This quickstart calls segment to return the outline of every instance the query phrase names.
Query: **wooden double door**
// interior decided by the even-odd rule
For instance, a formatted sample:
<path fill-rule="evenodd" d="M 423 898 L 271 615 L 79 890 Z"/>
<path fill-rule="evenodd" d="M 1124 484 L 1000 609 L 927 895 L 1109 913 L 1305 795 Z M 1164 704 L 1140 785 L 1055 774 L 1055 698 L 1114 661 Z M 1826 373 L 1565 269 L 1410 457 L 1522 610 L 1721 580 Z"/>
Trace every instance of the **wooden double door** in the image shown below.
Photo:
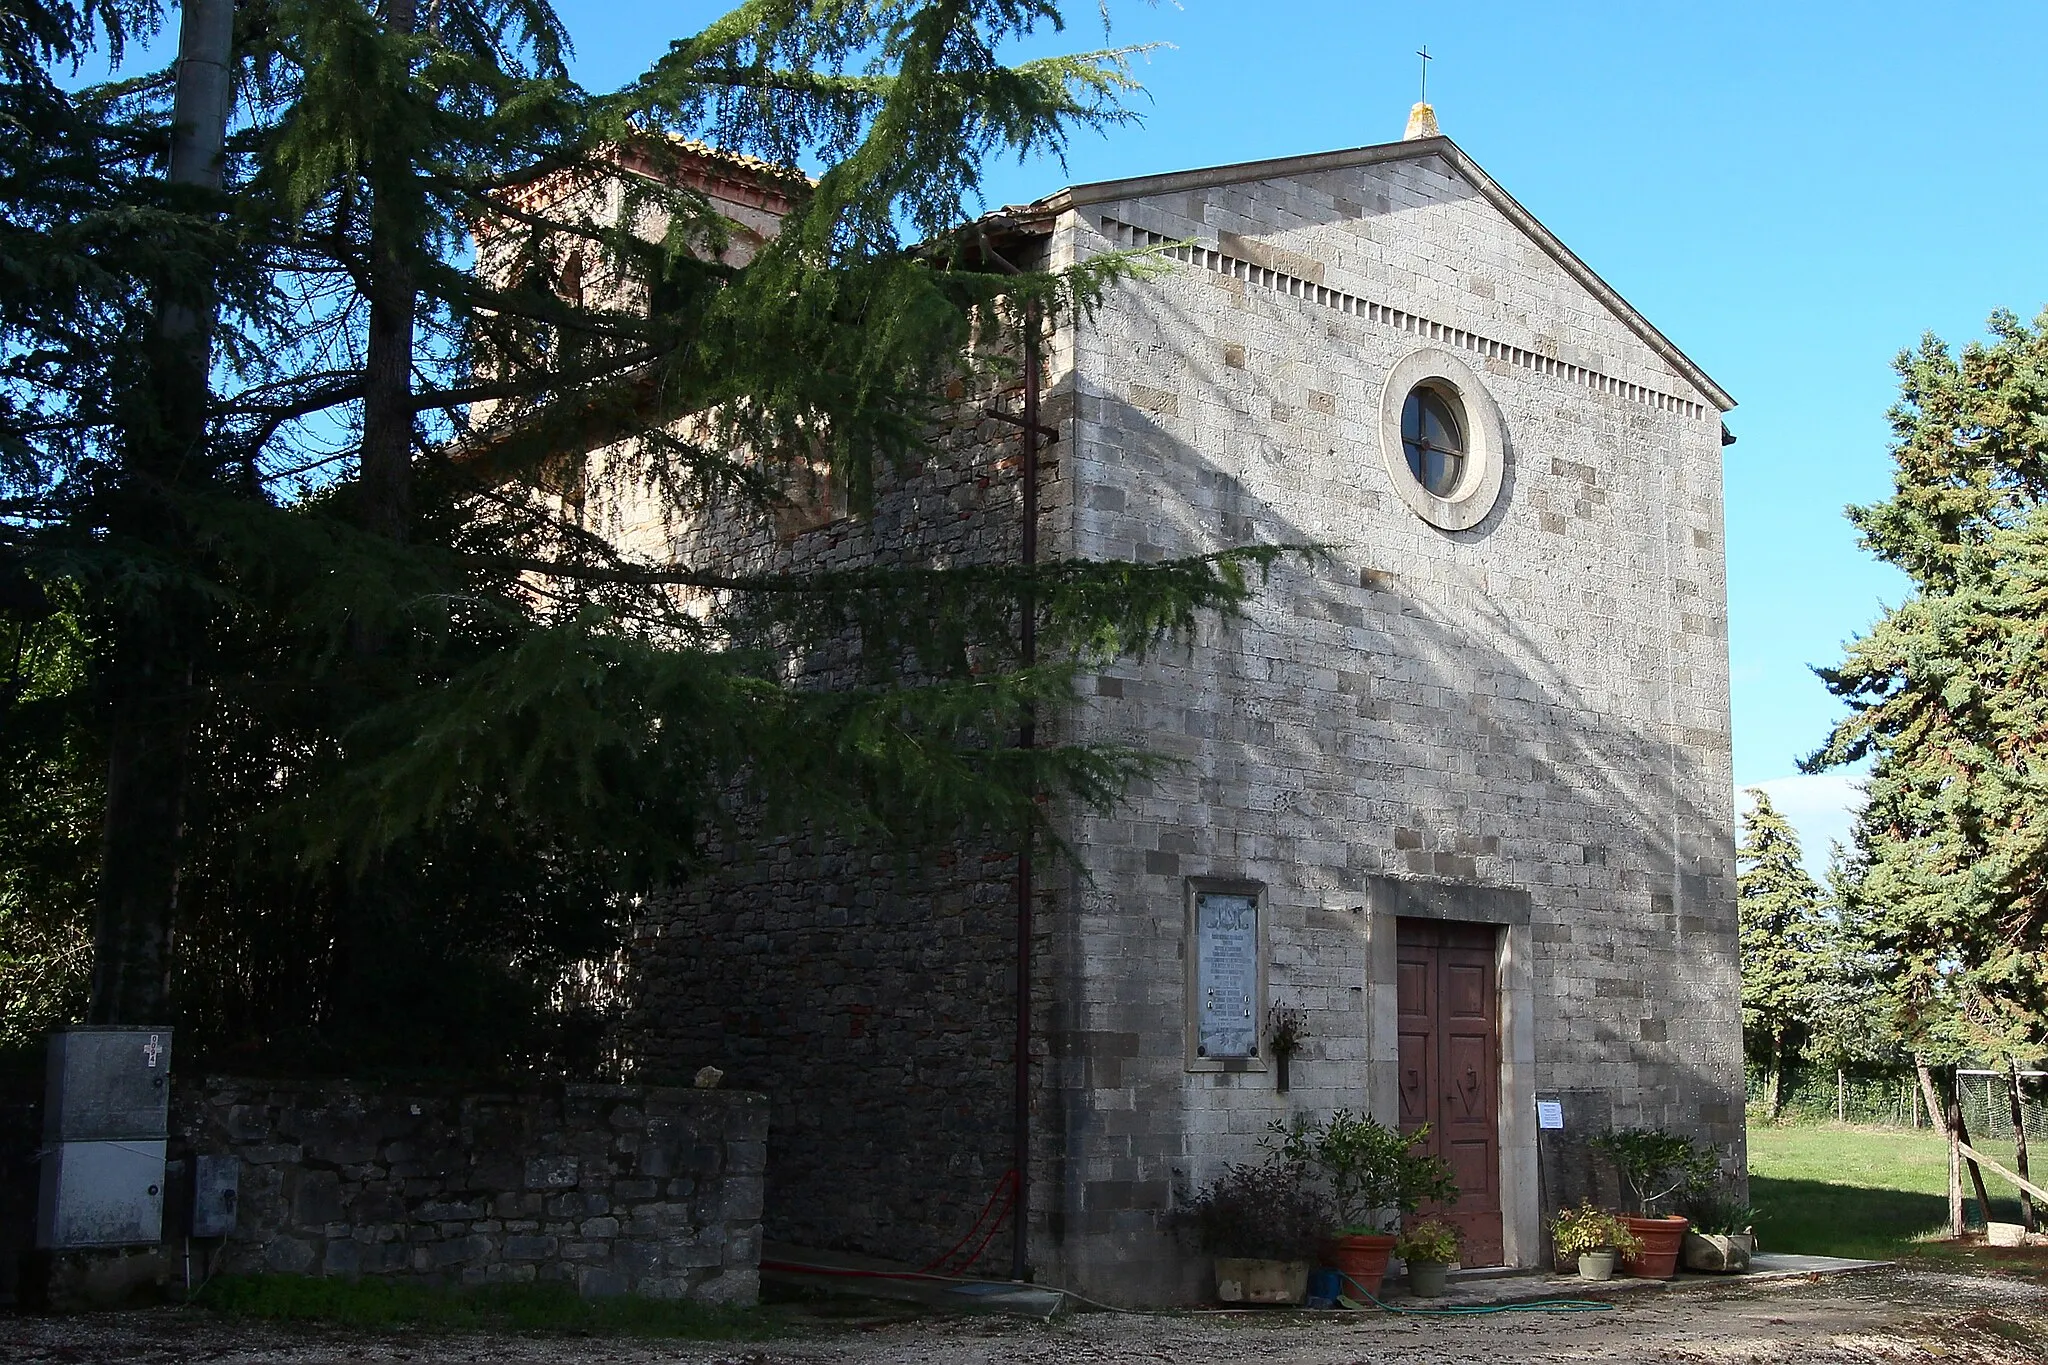
<path fill-rule="evenodd" d="M 1495 927 L 1402 918 L 1397 929 L 1399 1040 L 1398 1082 L 1400 1127 L 1408 1133 L 1428 1124 L 1427 1150 L 1449 1162 L 1461 1193 L 1449 1208 L 1424 1209 L 1458 1225 L 1464 1233 L 1463 1265 L 1501 1265 L 1504 1256 L 1498 1114 L 1500 1079 Z"/>

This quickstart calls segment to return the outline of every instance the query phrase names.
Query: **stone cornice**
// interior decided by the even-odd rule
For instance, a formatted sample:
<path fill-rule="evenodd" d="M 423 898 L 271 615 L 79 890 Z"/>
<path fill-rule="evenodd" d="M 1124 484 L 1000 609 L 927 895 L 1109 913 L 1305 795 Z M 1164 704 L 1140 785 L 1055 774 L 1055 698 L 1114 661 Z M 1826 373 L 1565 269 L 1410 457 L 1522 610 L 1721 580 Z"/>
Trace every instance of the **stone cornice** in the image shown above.
<path fill-rule="evenodd" d="M 1143 198 L 1257 180 L 1284 179 L 1378 164 L 1438 157 L 1450 166 L 1673 369 L 1724 413 L 1736 405 L 1734 398 L 1493 179 L 1450 138 L 1440 136 L 1331 152 L 1258 161 L 1070 186 L 1034 203 L 1030 208 L 1055 213 L 1111 201 Z"/>

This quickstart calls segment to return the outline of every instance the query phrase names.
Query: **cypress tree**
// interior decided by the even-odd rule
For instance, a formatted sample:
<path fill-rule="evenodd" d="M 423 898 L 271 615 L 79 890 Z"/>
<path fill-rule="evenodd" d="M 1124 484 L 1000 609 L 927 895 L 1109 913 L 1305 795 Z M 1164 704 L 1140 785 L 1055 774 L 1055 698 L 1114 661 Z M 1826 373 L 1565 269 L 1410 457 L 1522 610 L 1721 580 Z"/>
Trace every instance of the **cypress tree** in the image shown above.
<path fill-rule="evenodd" d="M 1766 1108 L 1772 1120 L 1782 1111 L 1787 1074 L 1797 1062 L 1799 1047 L 1812 1014 L 1824 973 L 1817 952 L 1821 935 L 1821 890 L 1804 868 L 1796 834 L 1762 790 L 1751 789 L 1752 807 L 1743 819 L 1743 834 L 1738 849 L 1738 899 L 1744 1028 L 1754 1056 L 1767 1068 L 1769 1087 Z"/>

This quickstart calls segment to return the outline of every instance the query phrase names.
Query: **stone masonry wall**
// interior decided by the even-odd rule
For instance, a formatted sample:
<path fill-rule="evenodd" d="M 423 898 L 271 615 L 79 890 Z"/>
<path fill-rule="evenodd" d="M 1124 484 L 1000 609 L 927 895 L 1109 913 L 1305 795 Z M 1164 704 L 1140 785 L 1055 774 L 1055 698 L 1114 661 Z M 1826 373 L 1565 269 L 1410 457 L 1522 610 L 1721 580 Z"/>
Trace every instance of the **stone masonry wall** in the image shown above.
<path fill-rule="evenodd" d="M 1278 567 L 1241 621 L 1203 624 L 1194 646 L 1104 668 L 1062 734 L 1132 744 L 1179 759 L 1108 818 L 1077 817 L 1066 832 L 1081 864 L 1040 873 L 1032 1256 L 1041 1276 L 1126 1303 L 1198 1296 L 1202 1258 L 1174 1232 L 1179 1199 L 1227 1161 L 1251 1159 L 1270 1120 L 1345 1106 L 1386 1111 L 1395 1059 L 1371 1023 L 1387 992 L 1374 976 L 1369 883 L 1387 876 L 1528 893 L 1525 951 L 1535 1089 L 1576 1113 L 1689 1130 L 1743 1164 L 1718 413 L 1657 351 L 1440 158 L 1406 152 L 1399 158 L 1262 180 L 1072 199 L 1052 243 L 1056 268 L 1110 247 L 1195 241 L 1206 255 L 1115 286 L 1094 318 L 1064 326 L 1048 347 L 1047 417 L 1063 434 L 1047 451 L 1042 543 L 1049 554 L 1152 560 L 1254 541 L 1328 546 L 1325 558 Z M 641 1075 L 676 1076 L 709 1062 L 770 1097 L 777 1135 L 766 1184 L 769 1236 L 922 1262 L 962 1233 L 1008 1162 L 1010 866 L 1000 847 L 918 857 L 795 840 L 733 856 L 723 873 L 650 899 L 636 948 L 631 1043 Z M 672 528 L 620 515 L 610 531 L 694 561 L 762 568 L 985 560 L 1015 556 L 1017 434 L 964 401 L 924 464 L 884 490 L 874 518 Z M 1418 519 L 1389 484 L 1378 445 L 1383 380 L 1404 356 L 1424 345 L 1453 349 L 1482 375 L 1506 425 L 1506 474 L 1496 508 L 1477 527 L 1444 533 Z M 1206 1073 L 1187 1067 L 1185 906 L 1190 877 L 1259 882 L 1266 890 L 1270 1000 L 1308 1011 L 1310 1036 L 1285 1096 L 1261 1068 Z M 1374 302 L 1356 314 L 1330 304 L 1337 293 Z"/>
<path fill-rule="evenodd" d="M 1118 286 L 1076 335 L 1073 554 L 1154 558 L 1255 541 L 1329 546 L 1327 558 L 1278 568 L 1241 621 L 1204 625 L 1194 648 L 1104 670 L 1077 726 L 1087 739 L 1139 743 L 1180 760 L 1110 818 L 1081 818 L 1072 837 L 1085 856 L 1064 938 L 1066 1026 L 1076 1045 L 1057 1076 L 1063 1148 L 1052 1276 L 1134 1299 L 1196 1293 L 1199 1262 L 1171 1236 L 1177 1193 L 1248 1157 L 1270 1120 L 1347 1105 L 1391 1116 L 1393 1039 L 1374 1035 L 1367 882 L 1380 875 L 1529 892 L 1535 1093 L 1597 1095 L 1611 1121 L 1673 1127 L 1714 1143 L 1739 1173 L 1743 1135 L 1718 411 L 1639 336 L 1440 156 L 1403 150 L 1400 158 L 1190 187 L 1191 175 L 1145 190 L 1076 192 L 1055 239 L 1061 263 L 1117 246 L 1193 242 L 1151 278 Z M 1309 1037 L 1284 1096 L 1266 1075 L 1199 1073 L 1185 1063 L 1185 901 L 1190 877 L 1261 883 L 1270 915 L 1269 998 L 1307 1011 Z M 1464 358 L 1500 407 L 1507 440 L 1506 476 L 1493 512 L 1469 531 L 1443 532 L 1408 509 L 1380 452 L 1382 391 L 1397 362 L 1427 346 Z"/>
<path fill-rule="evenodd" d="M 393 1277 L 449 1285 L 562 1282 L 586 1296 L 627 1294 L 722 1303 L 753 1303 L 758 1293 L 762 1178 L 768 1133 L 767 1104 L 755 1094 L 636 1086 L 554 1085 L 512 1093 L 464 1093 L 429 1087 L 212 1079 L 173 1094 L 171 1157 L 230 1155 L 240 1159 L 238 1216 L 217 1266 L 223 1272 Z"/>
<path fill-rule="evenodd" d="M 764 1226 L 770 1239 L 925 1263 L 961 1238 L 1011 1165 L 1015 856 L 1007 835 L 920 850 L 856 847 L 823 832 L 723 850 L 720 870 L 651 897 L 636 927 L 626 1045 L 636 1077 L 684 1077 L 705 1063 L 721 1067 L 729 1083 L 767 1095 L 775 1134 L 767 1171 Z M 669 527 L 654 508 L 615 503 L 596 517 L 614 541 L 685 563 L 764 571 L 1015 562 L 1020 550 L 1022 440 L 1015 426 L 985 416 L 998 402 L 1014 413 L 1019 397 L 962 387 L 950 418 L 935 425 L 922 463 L 884 476 L 871 518 L 845 517 L 822 495 L 808 511 L 749 520 L 735 514 Z M 1041 447 L 1039 496 L 1046 525 L 1058 525 L 1066 499 L 1062 445 Z M 814 682 L 829 686 L 845 659 L 829 654 L 806 665 Z M 1067 415 L 1053 355 L 1054 387 L 1044 406 L 1049 425 Z M 1047 952 L 1039 952 L 1037 1000 L 1051 998 Z M 1007 1252 L 1007 1232 L 991 1254 Z"/>

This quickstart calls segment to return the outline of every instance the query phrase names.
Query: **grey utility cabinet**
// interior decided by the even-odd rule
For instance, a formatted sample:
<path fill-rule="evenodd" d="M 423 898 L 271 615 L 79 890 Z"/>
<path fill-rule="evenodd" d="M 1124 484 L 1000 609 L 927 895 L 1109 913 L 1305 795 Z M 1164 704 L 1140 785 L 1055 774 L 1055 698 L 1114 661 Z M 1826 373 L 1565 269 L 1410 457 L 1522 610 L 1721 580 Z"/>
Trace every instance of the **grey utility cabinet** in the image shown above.
<path fill-rule="evenodd" d="M 161 1240 L 172 1032 L 169 1028 L 79 1027 L 52 1034 L 49 1047 L 37 1244 L 52 1249 L 151 1244 Z"/>

